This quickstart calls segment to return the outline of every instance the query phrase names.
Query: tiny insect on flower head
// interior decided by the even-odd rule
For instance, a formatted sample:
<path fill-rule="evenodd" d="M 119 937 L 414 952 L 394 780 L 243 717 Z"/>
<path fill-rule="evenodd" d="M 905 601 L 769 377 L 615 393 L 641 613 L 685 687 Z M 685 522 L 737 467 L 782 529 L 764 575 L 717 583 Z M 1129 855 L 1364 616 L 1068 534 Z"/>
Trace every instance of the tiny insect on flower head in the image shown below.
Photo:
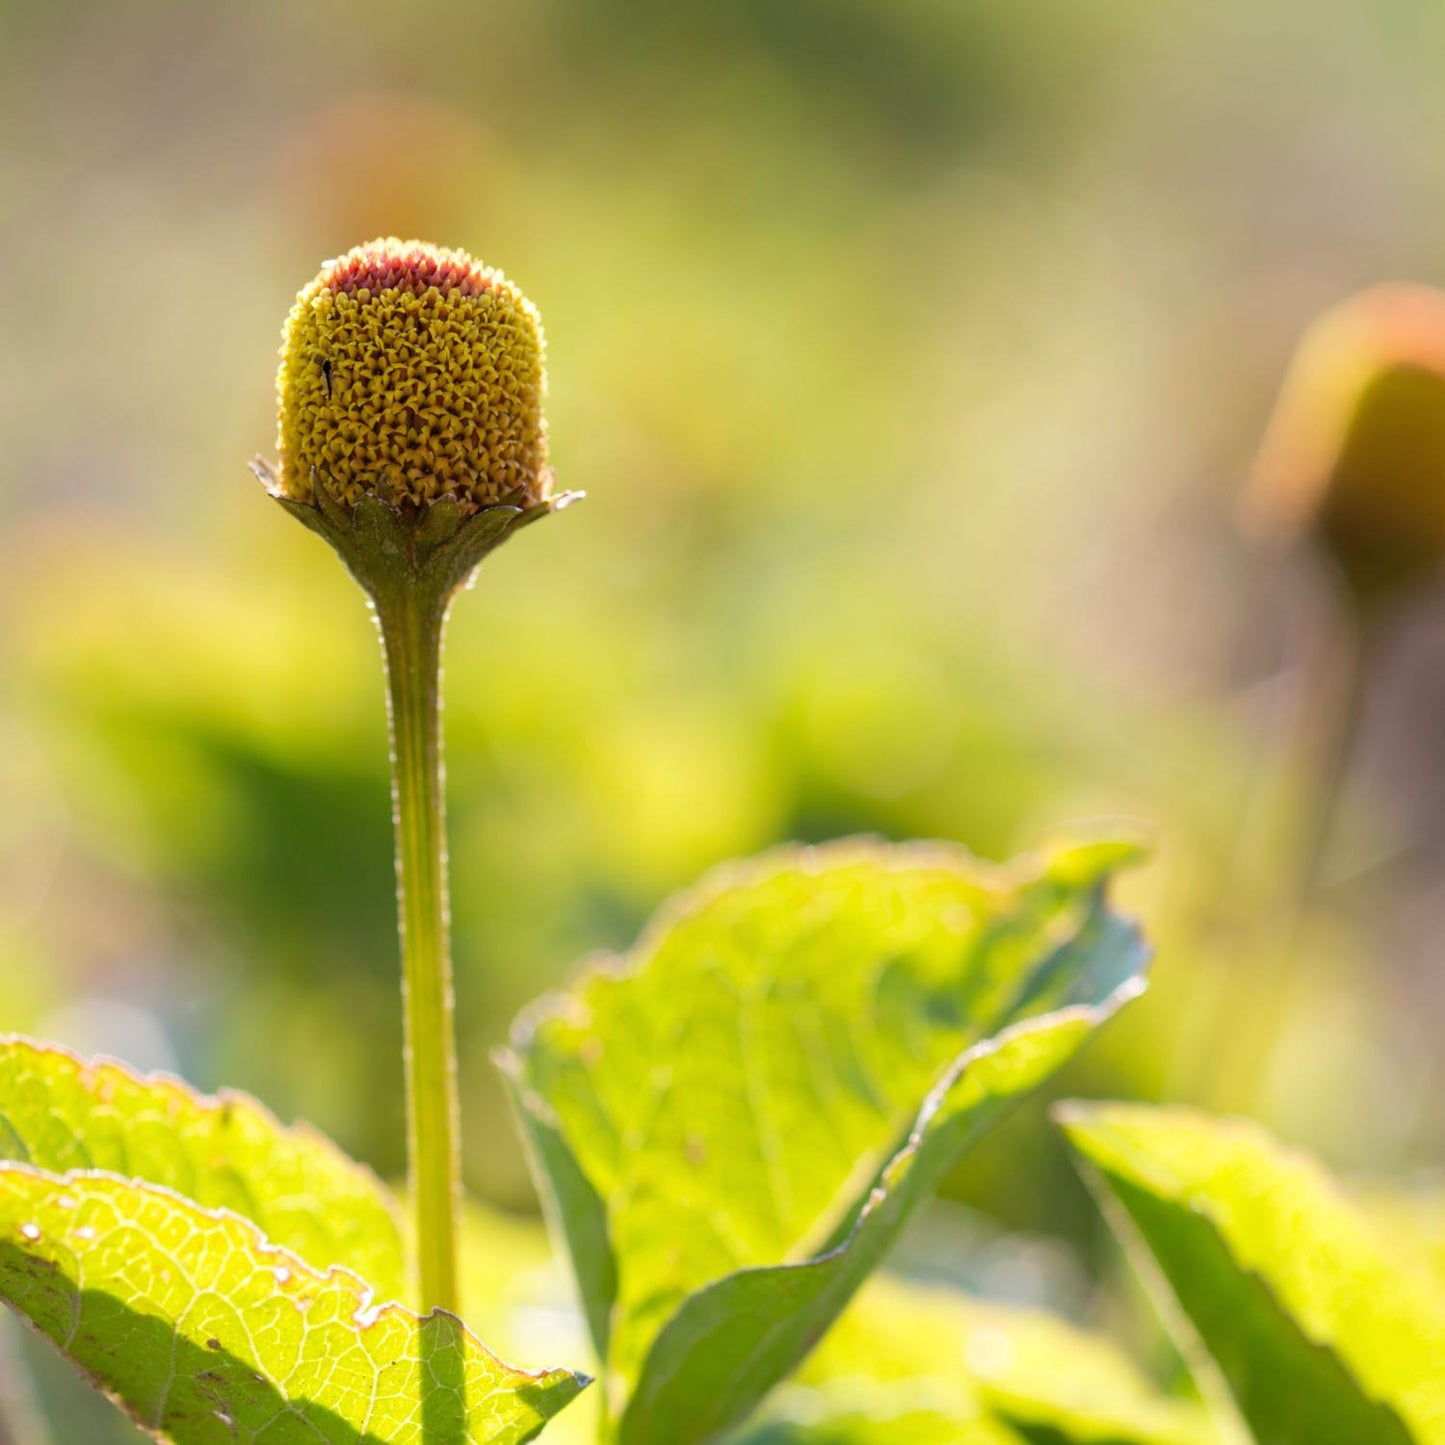
<path fill-rule="evenodd" d="M 285 325 L 278 379 L 280 494 L 294 502 L 330 501 L 351 508 L 364 496 L 377 496 L 404 509 L 419 509 L 446 496 L 454 497 L 461 516 L 506 501 L 526 508 L 547 500 L 551 487 L 542 403 L 545 389 L 544 342 L 537 310 L 506 277 L 462 252 L 390 237 L 363 245 L 334 260 L 299 294 Z"/>
<path fill-rule="evenodd" d="M 1258 535 L 1283 539 L 1312 533 L 1358 600 L 1367 603 L 1393 596 L 1445 566 L 1445 293 L 1418 286 L 1391 285 L 1368 289 L 1325 313 L 1306 333 L 1297 350 L 1259 455 L 1245 509 L 1246 524 Z"/>

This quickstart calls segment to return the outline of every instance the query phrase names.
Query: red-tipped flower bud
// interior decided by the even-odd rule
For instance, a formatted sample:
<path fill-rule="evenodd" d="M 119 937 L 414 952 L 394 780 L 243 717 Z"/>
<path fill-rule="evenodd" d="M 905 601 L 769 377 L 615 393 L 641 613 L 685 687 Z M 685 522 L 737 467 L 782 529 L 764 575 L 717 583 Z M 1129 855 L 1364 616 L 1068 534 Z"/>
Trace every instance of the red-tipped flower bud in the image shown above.
<path fill-rule="evenodd" d="M 281 495 L 294 502 L 315 502 L 317 486 L 345 508 L 368 496 L 419 509 L 450 493 L 463 516 L 504 501 L 527 508 L 546 500 L 551 487 L 542 404 L 545 387 L 544 342 L 536 308 L 499 272 L 482 266 L 464 252 L 390 238 L 363 245 L 328 263 L 298 297 L 286 323 L 278 380 Z"/>

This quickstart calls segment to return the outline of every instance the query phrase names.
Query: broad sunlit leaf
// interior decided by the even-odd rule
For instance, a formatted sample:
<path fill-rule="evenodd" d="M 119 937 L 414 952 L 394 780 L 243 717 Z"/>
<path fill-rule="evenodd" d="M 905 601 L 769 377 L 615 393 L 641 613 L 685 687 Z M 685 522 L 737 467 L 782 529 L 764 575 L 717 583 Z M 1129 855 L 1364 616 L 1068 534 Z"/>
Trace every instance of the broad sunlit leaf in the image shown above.
<path fill-rule="evenodd" d="M 455 1317 L 438 1312 L 421 1319 L 400 1305 L 379 1303 L 362 1280 L 341 1268 L 321 1271 L 267 1242 L 252 1224 L 228 1212 L 207 1210 L 164 1189 L 93 1172 L 60 1176 L 15 1165 L 0 1167 L 0 1297 L 34 1324 L 148 1429 L 179 1445 L 316 1445 L 509 1445 L 531 1439 L 586 1383 L 567 1370 L 530 1375 L 497 1361 Z"/>
<path fill-rule="evenodd" d="M 1145 950 L 1135 929 L 1108 911 L 1102 888 L 1110 871 L 1136 854 L 1129 842 L 1070 845 L 1011 869 L 990 869 L 948 846 L 850 843 L 773 855 L 726 871 L 662 914 L 628 958 L 596 967 L 521 1023 L 505 1064 L 555 1214 L 570 1244 L 593 1336 L 605 1365 L 613 1435 L 623 1445 L 680 1445 L 711 1439 L 742 1419 L 814 1345 L 886 1251 L 906 1217 L 1004 1110 L 1075 1054 L 1102 1021 L 1140 989 Z"/>
<path fill-rule="evenodd" d="M 1105 1105 L 1069 1107 L 1062 1116 L 1067 1134 L 1084 1160 L 1127 1241 L 1146 1250 L 1171 1295 L 1208 1351 L 1260 1445 L 1436 1445 L 1445 1440 L 1445 1302 L 1427 1271 L 1389 1239 L 1312 1160 L 1281 1147 L 1254 1123 L 1209 1118 L 1187 1110 Z"/>
<path fill-rule="evenodd" d="M 143 1077 L 114 1060 L 87 1061 L 58 1046 L 0 1037 L 0 1161 L 24 1163 L 51 1173 L 97 1169 L 167 1187 L 205 1207 L 226 1207 L 252 1220 L 273 1243 L 284 1246 L 320 1269 L 339 1263 L 364 1278 L 382 1300 L 406 1299 L 404 1258 L 393 1200 L 378 1179 L 305 1124 L 285 1128 L 256 1100 L 232 1091 L 211 1098 L 168 1076 Z"/>

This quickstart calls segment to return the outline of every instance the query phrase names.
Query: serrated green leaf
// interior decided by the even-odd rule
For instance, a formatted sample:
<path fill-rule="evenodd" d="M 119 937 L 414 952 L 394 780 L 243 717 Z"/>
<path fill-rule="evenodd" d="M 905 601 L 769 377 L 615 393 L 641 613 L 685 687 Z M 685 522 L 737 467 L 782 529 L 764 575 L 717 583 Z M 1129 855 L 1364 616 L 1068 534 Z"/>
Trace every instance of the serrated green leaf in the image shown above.
<path fill-rule="evenodd" d="M 1438 1445 L 1445 1440 L 1445 1309 L 1424 1272 L 1414 1269 L 1316 1163 L 1282 1147 L 1252 1122 L 1212 1119 L 1187 1110 L 1108 1105 L 1071 1107 L 1062 1115 L 1067 1134 L 1124 1221 L 1126 1237 L 1135 1232 L 1209 1353 L 1261 1445 Z"/>
<path fill-rule="evenodd" d="M 810 1350 L 886 1250 L 909 1213 L 1005 1109 L 1071 1057 L 1107 1015 L 1140 989 L 1144 950 L 1136 930 L 1107 911 L 1101 884 L 1135 850 L 1125 842 L 1068 846 L 1013 870 L 988 869 L 951 847 L 848 844 L 777 854 L 728 871 L 663 914 L 626 960 L 598 967 L 520 1024 L 504 1062 L 546 1191 L 572 1251 L 593 1335 L 606 1366 L 613 1432 L 620 1445 L 684 1445 L 713 1438 L 738 1421 Z"/>
<path fill-rule="evenodd" d="M 177 1445 L 314 1445 L 318 1440 L 340 1445 L 505 1445 L 530 1440 L 586 1383 L 567 1370 L 530 1375 L 498 1362 L 455 1317 L 437 1311 L 421 1319 L 398 1304 L 378 1304 L 368 1286 L 344 1269 L 319 1270 L 267 1241 L 251 1223 L 223 1210 L 206 1210 L 169 1190 L 97 1173 L 50 1174 L 25 1166 L 0 1166 L 0 1296 L 92 1376 L 146 1428 Z"/>
<path fill-rule="evenodd" d="M 52 1173 L 93 1168 L 167 1187 L 207 1208 L 229 1208 L 255 1222 L 267 1238 L 321 1269 L 339 1263 L 366 1279 L 381 1300 L 407 1298 L 404 1256 L 393 1199 L 377 1178 L 308 1126 L 283 1127 L 257 1100 L 233 1091 L 210 1098 L 169 1076 L 140 1076 L 118 1061 L 87 1061 L 59 1047 L 12 1036 L 0 1038 L 0 1161 L 22 1162 Z"/>
<path fill-rule="evenodd" d="M 13 1442 L 0 1430 L 2 1445 L 62 1445 L 66 1442 L 82 1442 L 86 1445 L 143 1445 L 152 1438 L 138 1428 L 128 1416 L 88 1382 L 73 1363 L 65 1359 L 41 1333 L 29 1327 L 11 1311 L 0 1306 L 0 1343 L 9 1333 L 14 1345 L 14 1362 L 21 1379 L 21 1392 L 33 1407 L 26 1428 L 12 1429 Z"/>

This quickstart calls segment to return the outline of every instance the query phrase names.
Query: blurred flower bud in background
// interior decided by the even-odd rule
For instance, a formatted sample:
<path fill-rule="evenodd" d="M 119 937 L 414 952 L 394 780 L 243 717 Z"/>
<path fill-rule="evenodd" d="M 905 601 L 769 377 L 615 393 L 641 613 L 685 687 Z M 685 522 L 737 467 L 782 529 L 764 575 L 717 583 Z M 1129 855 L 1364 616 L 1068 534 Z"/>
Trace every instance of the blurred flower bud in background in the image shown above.
<path fill-rule="evenodd" d="M 1296 352 L 1260 452 L 1244 513 L 1249 530 L 1265 539 L 1287 540 L 1311 534 L 1362 609 L 1393 598 L 1433 575 L 1445 561 L 1445 294 L 1423 286 L 1390 285 L 1368 289 L 1329 310 L 1306 332 Z"/>
<path fill-rule="evenodd" d="M 433 95 L 400 89 L 366 89 L 345 92 L 296 117 L 278 150 L 272 182 L 297 246 L 326 255 L 360 235 L 446 235 L 495 230 L 494 214 L 504 211 L 515 190 L 514 167 L 503 142 L 476 114 Z"/>

